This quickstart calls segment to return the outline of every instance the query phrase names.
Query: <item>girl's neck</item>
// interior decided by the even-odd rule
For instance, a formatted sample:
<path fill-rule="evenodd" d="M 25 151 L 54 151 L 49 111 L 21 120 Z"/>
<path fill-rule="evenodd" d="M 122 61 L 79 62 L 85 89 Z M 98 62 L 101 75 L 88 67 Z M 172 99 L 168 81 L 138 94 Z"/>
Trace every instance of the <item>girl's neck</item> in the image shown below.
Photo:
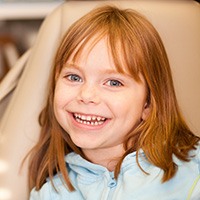
<path fill-rule="evenodd" d="M 91 162 L 95 164 L 97 164 L 105 167 L 110 171 L 114 171 L 115 168 L 118 162 L 125 152 L 122 145 L 116 147 L 112 147 L 101 149 L 84 149 L 82 150 L 87 159 Z"/>

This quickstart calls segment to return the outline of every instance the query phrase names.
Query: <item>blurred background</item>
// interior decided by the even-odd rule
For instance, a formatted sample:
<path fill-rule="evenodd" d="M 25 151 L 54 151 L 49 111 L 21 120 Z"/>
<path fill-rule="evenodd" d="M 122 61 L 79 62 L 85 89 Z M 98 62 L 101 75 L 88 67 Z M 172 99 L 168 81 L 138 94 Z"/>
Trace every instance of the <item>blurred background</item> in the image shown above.
<path fill-rule="evenodd" d="M 0 82 L 19 57 L 32 45 L 34 41 L 39 28 L 45 16 L 62 3 L 65 1 L 63 0 L 0 0 Z M 196 2 L 200 3 L 200 0 L 196 0 Z M 163 1 L 159 0 L 157 1 Z"/>
<path fill-rule="evenodd" d="M 5 75 L 14 64 L 19 57 L 32 45 L 34 41 L 39 28 L 46 15 L 47 15 L 60 4 L 64 2 L 64 0 L 0 0 L 0 82 Z"/>

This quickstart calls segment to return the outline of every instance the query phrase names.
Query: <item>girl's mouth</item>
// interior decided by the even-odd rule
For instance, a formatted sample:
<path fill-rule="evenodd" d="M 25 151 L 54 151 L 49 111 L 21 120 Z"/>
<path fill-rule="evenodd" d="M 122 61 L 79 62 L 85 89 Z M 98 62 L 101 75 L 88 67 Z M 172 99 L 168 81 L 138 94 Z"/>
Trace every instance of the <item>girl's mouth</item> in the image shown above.
<path fill-rule="evenodd" d="M 81 124 L 92 126 L 97 126 L 101 125 L 106 122 L 107 118 L 99 116 L 91 115 L 85 115 L 77 113 L 73 113 L 73 118 L 74 116 L 75 121 Z"/>

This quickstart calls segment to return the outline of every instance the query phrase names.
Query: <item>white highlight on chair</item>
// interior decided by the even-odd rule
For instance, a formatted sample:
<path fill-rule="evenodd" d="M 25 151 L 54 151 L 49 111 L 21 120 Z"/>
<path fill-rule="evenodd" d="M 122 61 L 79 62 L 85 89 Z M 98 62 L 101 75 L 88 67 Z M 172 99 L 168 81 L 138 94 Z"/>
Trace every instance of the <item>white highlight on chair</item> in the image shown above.
<path fill-rule="evenodd" d="M 11 192 L 9 189 L 5 188 L 0 188 L 0 200 L 6 200 L 11 199 L 11 195 L 12 197 Z"/>

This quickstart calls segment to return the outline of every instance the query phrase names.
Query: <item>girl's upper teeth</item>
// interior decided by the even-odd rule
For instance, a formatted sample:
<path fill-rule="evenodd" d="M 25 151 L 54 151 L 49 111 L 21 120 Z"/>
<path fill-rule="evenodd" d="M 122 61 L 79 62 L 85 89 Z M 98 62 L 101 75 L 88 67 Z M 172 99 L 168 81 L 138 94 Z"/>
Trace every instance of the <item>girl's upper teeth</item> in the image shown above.
<path fill-rule="evenodd" d="M 77 119 L 78 118 L 82 120 L 91 121 L 103 121 L 106 119 L 104 117 L 89 115 L 85 116 L 87 115 L 77 114 L 79 113 L 74 113 L 74 115 Z"/>

